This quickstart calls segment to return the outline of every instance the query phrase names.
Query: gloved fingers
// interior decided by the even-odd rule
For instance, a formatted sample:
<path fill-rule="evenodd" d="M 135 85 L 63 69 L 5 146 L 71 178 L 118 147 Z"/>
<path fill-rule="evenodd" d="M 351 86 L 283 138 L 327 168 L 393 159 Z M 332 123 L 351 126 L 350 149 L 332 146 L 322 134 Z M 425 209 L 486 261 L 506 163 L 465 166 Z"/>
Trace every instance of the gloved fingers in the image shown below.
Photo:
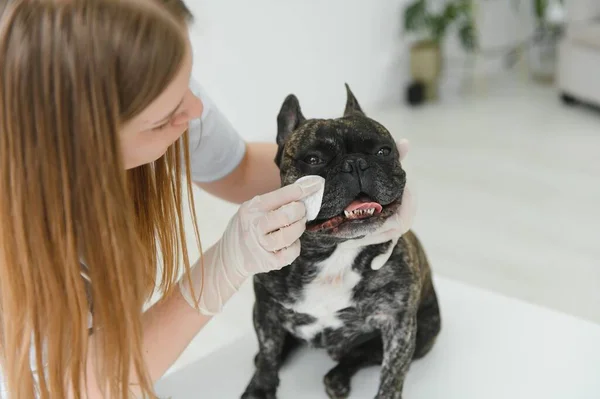
<path fill-rule="evenodd" d="M 400 139 L 396 141 L 397 147 L 398 148 L 400 161 L 404 160 L 408 152 L 410 147 L 410 142 L 406 139 Z"/>
<path fill-rule="evenodd" d="M 258 224 L 259 232 L 262 234 L 267 234 L 278 230 L 286 226 L 288 226 L 300 220 L 306 216 L 306 210 L 305 205 L 301 202 L 293 202 L 283 206 L 276 210 L 265 213 L 261 218 Z"/>
<path fill-rule="evenodd" d="M 299 240 L 296 240 L 293 244 L 286 248 L 274 254 L 277 260 L 277 264 L 279 265 L 279 269 L 291 264 L 300 254 L 301 245 Z"/>
<path fill-rule="evenodd" d="M 370 234 L 363 238 L 359 240 L 361 246 L 380 244 L 387 242 L 394 239 L 398 237 L 398 230 L 394 227 L 385 228 L 385 223 L 379 230 L 374 233 Z M 394 215 L 389 218 L 395 217 Z"/>
<path fill-rule="evenodd" d="M 398 236 L 403 234 L 408 230 L 405 226 L 405 224 L 401 217 L 402 205 L 389 217 L 377 231 L 376 233 L 372 234 L 371 241 L 380 241 L 387 237 L 387 241 L 388 240 L 395 236 Z"/>
<path fill-rule="evenodd" d="M 306 218 L 303 218 L 298 221 L 288 226 L 284 227 L 279 230 L 266 234 L 259 235 L 259 243 L 264 250 L 271 252 L 280 251 L 291 245 L 300 238 L 300 237 L 304 232 L 306 228 Z"/>
<path fill-rule="evenodd" d="M 371 265 L 372 270 L 378 270 L 380 269 L 386 264 L 393 253 L 394 252 L 394 248 L 397 244 L 399 238 L 397 235 L 396 237 L 392 239 L 389 247 L 387 251 L 381 255 L 377 256 L 372 260 Z"/>
<path fill-rule="evenodd" d="M 300 254 L 300 241 L 298 239 L 287 247 L 275 252 L 269 252 L 266 256 L 262 256 L 260 260 L 257 264 L 259 270 L 255 270 L 251 273 L 265 273 L 274 270 L 278 270 L 292 263 Z"/>
<path fill-rule="evenodd" d="M 404 190 L 401 204 L 395 212 L 384 223 L 372 237 L 385 237 L 398 235 L 402 235 L 412 228 L 412 226 L 416 212 L 416 208 L 412 192 L 409 186 L 407 185 Z"/>
<path fill-rule="evenodd" d="M 316 176 L 304 180 L 304 181 L 294 183 L 258 197 L 251 201 L 252 205 L 256 207 L 261 211 L 265 212 L 274 210 L 292 202 L 297 201 L 320 190 L 324 183 L 324 179 L 320 177 Z"/>
<path fill-rule="evenodd" d="M 417 210 L 417 204 L 412 186 L 407 182 L 403 193 L 402 202 L 400 208 L 397 210 L 396 215 L 399 219 L 401 223 L 401 233 L 403 234 L 412 228 L 416 214 Z"/>

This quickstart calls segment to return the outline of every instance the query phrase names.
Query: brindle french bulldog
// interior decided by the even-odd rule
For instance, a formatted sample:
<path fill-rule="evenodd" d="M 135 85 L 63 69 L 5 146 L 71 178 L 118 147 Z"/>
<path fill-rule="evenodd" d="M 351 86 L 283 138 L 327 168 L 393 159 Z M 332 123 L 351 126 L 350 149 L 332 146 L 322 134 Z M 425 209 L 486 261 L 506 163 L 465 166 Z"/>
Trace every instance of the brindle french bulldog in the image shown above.
<path fill-rule="evenodd" d="M 260 349 L 255 358 L 256 371 L 243 395 L 242 399 L 275 399 L 279 382 L 279 369 L 291 350 L 303 342 L 325 350 L 338 363 L 324 378 L 325 390 L 330 398 L 346 398 L 350 392 L 350 380 L 359 369 L 372 365 L 381 365 L 378 399 L 401 398 L 405 376 L 412 360 L 425 356 L 432 347 L 441 327 L 440 312 L 427 258 L 418 238 L 410 231 L 397 240 L 371 245 L 360 245 L 362 241 L 399 208 L 406 180 L 394 139 L 385 127 L 365 115 L 347 84 L 347 103 L 343 117 L 335 119 L 304 119 L 296 96 L 290 94 L 285 100 L 278 116 L 277 153 L 275 161 L 280 169 L 282 185 L 287 185 L 306 175 L 319 175 L 325 178 L 325 188 L 322 206 L 316 220 L 308 223 L 306 232 L 301 238 L 301 254 L 292 264 L 280 270 L 254 276 L 255 301 L 253 319 Z M 376 257 L 391 253 L 388 261 L 376 267 Z"/>

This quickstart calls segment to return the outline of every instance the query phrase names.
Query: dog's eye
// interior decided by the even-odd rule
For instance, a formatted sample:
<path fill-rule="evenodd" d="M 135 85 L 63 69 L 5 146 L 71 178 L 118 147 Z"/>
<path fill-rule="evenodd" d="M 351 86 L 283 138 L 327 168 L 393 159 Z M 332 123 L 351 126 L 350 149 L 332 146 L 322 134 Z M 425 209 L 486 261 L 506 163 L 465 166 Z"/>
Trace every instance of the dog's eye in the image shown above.
<path fill-rule="evenodd" d="M 379 156 L 387 156 L 391 153 L 391 149 L 388 147 L 383 147 L 377 151 L 376 155 Z"/>
<path fill-rule="evenodd" d="M 323 162 L 322 159 L 317 156 L 313 155 L 309 155 L 311 156 L 307 156 L 304 160 L 304 162 L 310 165 L 318 165 L 322 163 Z"/>

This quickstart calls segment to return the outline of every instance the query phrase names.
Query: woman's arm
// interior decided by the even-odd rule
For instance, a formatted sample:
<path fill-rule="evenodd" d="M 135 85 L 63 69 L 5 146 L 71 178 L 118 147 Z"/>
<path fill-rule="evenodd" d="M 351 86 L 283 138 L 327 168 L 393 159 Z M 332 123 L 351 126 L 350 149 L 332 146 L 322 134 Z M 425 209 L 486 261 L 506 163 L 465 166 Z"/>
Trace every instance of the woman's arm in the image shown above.
<path fill-rule="evenodd" d="M 149 374 L 153 384 L 157 382 L 174 363 L 192 340 L 207 323 L 212 318 L 202 314 L 190 307 L 181 294 L 180 290 L 176 289 L 170 296 L 150 307 L 142 316 L 143 332 L 143 349 Z M 88 386 L 87 399 L 105 399 L 98 387 L 94 372 L 95 356 L 94 346 L 92 342 L 88 358 L 88 374 L 87 378 Z M 132 377 L 132 390 L 137 398 L 142 393 L 137 389 L 134 375 Z M 94 335 L 89 339 L 94 340 Z"/>
<path fill-rule="evenodd" d="M 224 200 L 234 203 L 240 204 L 258 195 L 273 191 L 280 187 L 280 178 L 279 171 L 274 161 L 277 150 L 277 145 L 273 143 L 265 143 L 254 142 L 246 144 L 246 151 L 244 157 L 236 169 L 231 173 L 221 180 L 209 183 L 197 183 L 203 190 Z"/>
<path fill-rule="evenodd" d="M 324 179 L 318 177 L 293 184 L 253 198 L 243 204 L 232 218 L 220 240 L 204 251 L 201 259 L 192 268 L 189 279 L 184 277 L 179 282 L 179 289 L 148 309 L 142 317 L 144 355 L 150 378 L 155 382 L 162 377 L 213 315 L 219 313 L 227 301 L 234 295 L 245 280 L 257 273 L 279 269 L 293 262 L 300 252 L 299 238 L 305 230 L 306 210 L 301 200 L 323 188 Z M 104 398 L 97 386 L 94 370 L 96 358 L 92 341 L 88 358 L 88 399 Z M 101 328 L 94 334 L 103 334 Z M 99 337 L 91 335 L 91 341 Z M 137 383 L 132 375 L 132 384 Z"/>
<path fill-rule="evenodd" d="M 192 340 L 209 321 L 212 317 L 200 313 L 189 305 L 177 288 L 172 294 L 163 301 L 155 304 L 145 312 L 142 319 L 144 335 L 143 342 L 145 355 L 149 369 L 150 376 L 154 382 L 161 378 L 179 357 Z"/>

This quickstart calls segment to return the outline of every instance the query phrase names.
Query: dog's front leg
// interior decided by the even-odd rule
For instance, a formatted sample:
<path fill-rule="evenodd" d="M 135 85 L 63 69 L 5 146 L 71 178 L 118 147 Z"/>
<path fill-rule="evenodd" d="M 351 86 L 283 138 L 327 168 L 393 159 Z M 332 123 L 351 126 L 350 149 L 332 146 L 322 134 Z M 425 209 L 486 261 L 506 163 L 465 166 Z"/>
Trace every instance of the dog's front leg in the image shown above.
<path fill-rule="evenodd" d="M 416 322 L 416 312 L 405 312 L 397 317 L 387 316 L 383 317 L 377 320 L 377 325 L 381 332 L 382 336 L 384 349 L 380 380 L 380 384 L 376 399 L 401 399 L 405 377 L 409 368 L 415 348 L 417 323 Z"/>
<path fill-rule="evenodd" d="M 281 324 L 278 322 L 275 309 L 271 308 L 272 304 L 268 301 L 264 301 L 257 300 L 254 307 L 253 316 L 253 320 L 259 346 L 259 350 L 255 360 L 256 369 L 254 374 L 241 399 L 276 399 L 276 391 L 279 384 L 279 379 L 278 375 L 281 364 L 281 355 L 285 339 L 286 331 L 281 328 Z"/>

